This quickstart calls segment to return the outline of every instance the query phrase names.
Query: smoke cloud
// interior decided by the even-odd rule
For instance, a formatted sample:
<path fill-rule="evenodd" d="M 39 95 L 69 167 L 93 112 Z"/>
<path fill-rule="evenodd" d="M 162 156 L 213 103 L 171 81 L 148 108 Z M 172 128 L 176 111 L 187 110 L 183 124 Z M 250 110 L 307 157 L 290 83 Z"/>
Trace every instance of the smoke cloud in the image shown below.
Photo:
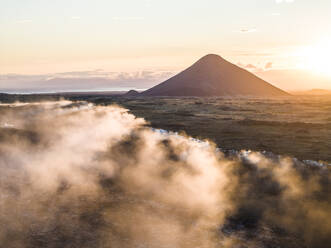
<path fill-rule="evenodd" d="M 83 102 L 60 101 L 29 104 L 0 104 L 0 247 L 149 247 L 153 248 L 180 247 L 322 247 L 331 242 L 331 215 L 330 172 L 329 165 L 305 163 L 292 159 L 265 153 L 249 152 L 223 152 L 211 142 L 196 140 L 187 136 L 149 128 L 143 119 L 137 118 L 119 106 L 97 106 Z"/>

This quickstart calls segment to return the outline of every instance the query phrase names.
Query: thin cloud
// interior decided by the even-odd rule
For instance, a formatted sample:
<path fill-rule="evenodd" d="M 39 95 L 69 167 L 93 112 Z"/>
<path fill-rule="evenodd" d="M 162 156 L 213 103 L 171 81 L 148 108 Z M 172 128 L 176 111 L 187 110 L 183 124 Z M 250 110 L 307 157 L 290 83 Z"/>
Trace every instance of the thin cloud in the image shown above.
<path fill-rule="evenodd" d="M 132 16 L 133 17 L 126 16 L 122 16 L 124 17 L 112 17 L 112 20 L 117 21 L 132 21 L 141 20 L 145 19 L 142 17 L 138 17 L 140 16 L 136 17 Z"/>
<path fill-rule="evenodd" d="M 255 65 L 251 64 L 247 64 L 245 67 L 245 68 L 250 69 L 256 69 L 257 67 Z"/>
<path fill-rule="evenodd" d="M 79 71 L 58 73 L 41 75 L 28 75 L 6 74 L 0 75 L 0 91 L 7 92 L 49 92 L 72 91 L 114 90 L 146 89 L 155 85 L 174 75 L 176 73 L 172 71 L 157 71 L 149 70 L 130 72 L 112 72 L 100 70 L 93 70 L 89 71 Z"/>
<path fill-rule="evenodd" d="M 273 63 L 271 62 L 267 62 L 264 68 L 266 70 L 272 69 L 273 65 Z"/>
<path fill-rule="evenodd" d="M 244 33 L 248 33 L 257 32 L 257 29 L 255 28 L 243 28 L 237 31 L 234 32 Z"/>
<path fill-rule="evenodd" d="M 22 23 L 20 24 L 26 23 L 30 23 L 33 21 L 30 19 L 25 19 L 23 20 L 18 20 L 17 23 Z"/>
<path fill-rule="evenodd" d="M 237 63 L 238 66 L 248 70 L 255 73 L 270 70 L 273 68 L 273 64 L 272 62 L 268 62 L 263 66 L 256 65 L 252 64 L 244 64 L 240 62 Z"/>
<path fill-rule="evenodd" d="M 292 3 L 296 0 L 275 0 L 275 1 L 277 4 L 286 3 Z"/>

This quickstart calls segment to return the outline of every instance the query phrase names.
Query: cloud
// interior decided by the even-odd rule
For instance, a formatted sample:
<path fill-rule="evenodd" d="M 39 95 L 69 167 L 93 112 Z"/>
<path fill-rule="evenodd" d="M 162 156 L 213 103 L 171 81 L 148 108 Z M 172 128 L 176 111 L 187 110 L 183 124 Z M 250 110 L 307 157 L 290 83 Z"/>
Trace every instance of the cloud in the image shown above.
<path fill-rule="evenodd" d="M 152 5 L 152 0 L 145 0 L 145 4 L 144 2 L 145 7 L 151 7 Z"/>
<path fill-rule="evenodd" d="M 321 248 L 331 241 L 330 209 L 331 201 L 329 192 L 330 178 L 329 166 L 323 164 L 303 163 L 294 159 L 277 156 L 272 154 L 247 151 L 228 151 L 224 153 L 209 141 L 202 141 L 162 130 L 149 129 L 145 120 L 137 118 L 121 107 L 115 106 L 97 106 L 84 102 L 61 101 L 27 104 L 0 104 L 0 222 L 2 226 L 0 236 L 0 247 L 122 247 L 126 248 L 133 247 L 225 247 L 232 248 L 244 246 L 265 248 L 276 245 L 280 247 L 308 247 Z"/>
<path fill-rule="evenodd" d="M 275 1 L 277 4 L 286 3 L 292 3 L 296 0 L 275 0 Z"/>
<path fill-rule="evenodd" d="M 257 66 L 252 64 L 244 64 L 240 62 L 237 63 L 238 66 L 253 72 L 261 70 L 262 69 Z"/>
<path fill-rule="evenodd" d="M 27 23 L 31 23 L 32 21 L 32 19 L 26 19 L 22 20 L 19 20 L 16 22 L 22 24 Z"/>
<path fill-rule="evenodd" d="M 272 68 L 273 67 L 273 63 L 271 62 L 267 62 L 265 65 L 264 69 L 267 70 Z"/>
<path fill-rule="evenodd" d="M 272 62 L 268 62 L 262 67 L 258 65 L 250 64 L 244 64 L 240 62 L 237 63 L 238 66 L 254 72 L 254 73 L 259 72 L 263 72 L 263 71 L 272 69 L 273 65 L 273 63 Z"/>
<path fill-rule="evenodd" d="M 257 29 L 255 28 L 243 28 L 237 31 L 234 32 L 247 33 L 257 32 Z"/>
<path fill-rule="evenodd" d="M 92 71 L 79 71 L 50 74 L 40 75 L 29 75 L 7 74 L 0 75 L 0 91 L 7 92 L 17 92 L 21 93 L 28 92 L 52 92 L 75 91 L 111 90 L 118 90 L 141 89 L 145 89 L 155 85 L 175 74 L 171 71 L 151 71 L 121 72 L 109 72 L 101 70 L 94 70 Z"/>
<path fill-rule="evenodd" d="M 112 20 L 117 21 L 131 21 L 144 20 L 144 17 L 136 16 L 115 16 L 117 17 L 112 17 Z"/>
<path fill-rule="evenodd" d="M 256 69 L 257 67 L 252 64 L 248 64 L 244 67 L 246 68 L 251 69 Z"/>

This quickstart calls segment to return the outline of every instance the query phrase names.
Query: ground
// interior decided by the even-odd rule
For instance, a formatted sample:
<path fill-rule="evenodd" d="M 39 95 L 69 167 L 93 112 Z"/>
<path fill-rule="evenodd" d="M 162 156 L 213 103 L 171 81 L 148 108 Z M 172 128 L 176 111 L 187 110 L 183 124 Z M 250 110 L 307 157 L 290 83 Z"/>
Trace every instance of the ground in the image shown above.
<path fill-rule="evenodd" d="M 72 100 L 86 100 L 100 105 L 117 104 L 129 109 L 136 116 L 145 118 L 152 127 L 179 132 L 184 132 L 188 135 L 202 139 L 208 139 L 216 143 L 218 147 L 228 150 L 234 149 L 238 150 L 245 149 L 272 152 L 276 154 L 292 156 L 302 160 L 313 160 L 331 163 L 331 96 L 294 96 L 286 98 L 265 99 L 259 98 L 199 98 L 195 97 L 149 98 L 109 96 L 96 94 L 76 94 L 54 95 L 0 96 L 0 101 L 10 102 L 16 100 L 29 101 L 66 98 Z"/>
<path fill-rule="evenodd" d="M 223 98 L 135 98 L 89 99 L 91 101 L 102 104 L 116 103 L 129 109 L 135 116 L 146 118 L 152 127 L 181 132 L 183 131 L 189 135 L 199 138 L 212 140 L 220 147 L 227 150 L 232 149 L 238 150 L 246 149 L 272 152 L 276 154 L 293 156 L 303 160 L 311 160 L 331 162 L 331 97 L 292 97 L 291 98 L 273 99 Z"/>

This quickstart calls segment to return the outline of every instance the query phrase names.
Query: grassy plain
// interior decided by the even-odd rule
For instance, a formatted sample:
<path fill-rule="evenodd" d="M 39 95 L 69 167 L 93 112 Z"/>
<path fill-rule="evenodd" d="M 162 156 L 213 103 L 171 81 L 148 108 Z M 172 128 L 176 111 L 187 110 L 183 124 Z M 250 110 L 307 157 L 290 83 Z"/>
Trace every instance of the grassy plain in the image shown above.
<path fill-rule="evenodd" d="M 171 131 L 182 132 L 197 138 L 212 140 L 219 147 L 226 150 L 239 150 L 244 149 L 260 151 L 269 151 L 276 154 L 293 156 L 302 160 L 313 160 L 331 163 L 331 96 L 294 96 L 286 98 L 263 99 L 259 98 L 226 98 L 170 97 L 150 97 L 143 98 L 137 97 L 127 98 L 116 95 L 85 94 L 76 94 L 48 95 L 6 95 L 0 96 L 0 102 L 51 100 L 57 100 L 63 98 L 71 100 L 85 100 L 100 105 L 118 104 L 128 109 L 135 115 L 146 119 L 152 127 Z"/>
<path fill-rule="evenodd" d="M 293 156 L 303 160 L 311 160 L 331 162 L 331 97 L 296 97 L 277 99 L 229 98 L 133 98 L 89 99 L 99 104 L 115 103 L 127 108 L 135 115 L 146 119 L 152 127 L 179 132 L 184 132 L 194 137 L 212 140 L 220 147 L 226 150 L 235 149 L 235 150 L 248 149 L 262 151 L 270 151 L 276 154 Z"/>

